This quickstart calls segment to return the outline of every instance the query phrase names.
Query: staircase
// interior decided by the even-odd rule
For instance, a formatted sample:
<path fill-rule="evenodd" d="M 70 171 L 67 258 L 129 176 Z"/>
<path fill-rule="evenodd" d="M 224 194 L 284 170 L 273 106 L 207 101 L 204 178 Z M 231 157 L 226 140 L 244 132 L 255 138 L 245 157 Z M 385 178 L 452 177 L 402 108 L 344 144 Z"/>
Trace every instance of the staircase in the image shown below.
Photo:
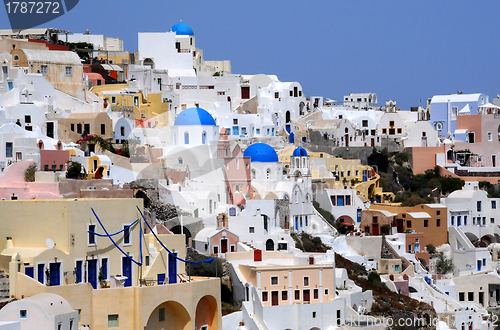
<path fill-rule="evenodd" d="M 257 249 L 252 245 L 250 243 L 244 242 L 239 242 L 247 246 L 253 250 Z"/>

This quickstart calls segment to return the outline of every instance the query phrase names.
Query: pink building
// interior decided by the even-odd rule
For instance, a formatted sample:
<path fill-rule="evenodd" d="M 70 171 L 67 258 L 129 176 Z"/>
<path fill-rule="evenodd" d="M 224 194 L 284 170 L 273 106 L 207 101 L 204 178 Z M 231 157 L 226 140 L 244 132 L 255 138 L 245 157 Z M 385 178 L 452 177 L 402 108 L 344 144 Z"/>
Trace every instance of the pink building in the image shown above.
<path fill-rule="evenodd" d="M 59 183 L 55 182 L 25 182 L 25 175 L 26 169 L 34 162 L 30 161 L 26 161 L 24 162 L 20 162 L 14 163 L 8 167 L 8 169 L 0 179 L 0 198 L 3 200 L 8 200 L 15 199 L 19 200 L 26 199 L 55 199 L 64 198 L 59 193 Z"/>
<path fill-rule="evenodd" d="M 251 164 L 250 157 L 244 157 L 243 152 L 239 145 L 237 145 L 231 150 L 230 144 L 228 140 L 228 136 L 225 129 L 221 129 L 218 147 L 217 156 L 224 159 L 225 177 L 226 190 L 228 198 L 227 204 L 234 204 L 239 206 L 245 204 L 247 199 L 253 199 L 253 193 L 251 189 Z"/>
<path fill-rule="evenodd" d="M 39 140 L 38 145 L 40 152 L 40 169 L 44 171 L 61 171 L 66 170 L 65 166 L 69 161 L 69 150 L 63 150 L 61 140 L 56 145 L 52 146 L 56 149 L 48 148 L 46 149 L 47 146 L 45 146 L 43 140 Z"/>

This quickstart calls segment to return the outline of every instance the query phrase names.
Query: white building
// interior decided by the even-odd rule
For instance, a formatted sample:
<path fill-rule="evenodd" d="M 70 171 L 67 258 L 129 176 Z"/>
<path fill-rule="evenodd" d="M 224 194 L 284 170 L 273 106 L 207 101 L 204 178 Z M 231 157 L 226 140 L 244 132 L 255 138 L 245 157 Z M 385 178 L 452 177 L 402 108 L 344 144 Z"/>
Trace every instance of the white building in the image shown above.
<path fill-rule="evenodd" d="M 19 321 L 21 325 L 20 330 L 38 329 L 43 330 L 51 330 L 55 329 L 62 330 L 77 330 L 79 325 L 79 316 L 78 311 L 75 311 L 65 299 L 58 295 L 50 293 L 42 293 L 24 299 L 15 301 L 8 304 L 0 310 L 0 321 Z"/>

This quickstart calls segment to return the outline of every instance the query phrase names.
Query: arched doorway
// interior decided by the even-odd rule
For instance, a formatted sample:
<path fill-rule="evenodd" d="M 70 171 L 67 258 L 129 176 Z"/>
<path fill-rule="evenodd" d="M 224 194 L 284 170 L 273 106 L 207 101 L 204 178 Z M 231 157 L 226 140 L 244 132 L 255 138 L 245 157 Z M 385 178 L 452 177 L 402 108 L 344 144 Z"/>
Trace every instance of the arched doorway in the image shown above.
<path fill-rule="evenodd" d="M 266 242 L 266 251 L 274 251 L 274 241 L 272 239 L 268 239 Z"/>
<path fill-rule="evenodd" d="M 196 308 L 195 321 L 195 325 L 196 329 L 207 329 L 205 330 L 219 329 L 218 319 L 217 304 L 216 299 L 212 296 L 207 295 L 201 298 L 198 303 Z"/>
<path fill-rule="evenodd" d="M 173 301 L 168 301 L 163 303 L 156 307 L 154 311 L 152 312 L 144 329 L 147 330 L 155 330 L 164 328 L 174 330 L 192 330 L 192 322 L 190 318 L 189 314 L 185 308 L 180 303 Z"/>
<path fill-rule="evenodd" d="M 304 115 L 304 109 L 305 105 L 304 102 L 300 102 L 299 107 L 299 112 L 300 116 Z"/>
<path fill-rule="evenodd" d="M 145 58 L 143 62 L 143 66 L 148 66 L 152 69 L 156 68 L 155 67 L 154 62 L 151 58 Z"/>
<path fill-rule="evenodd" d="M 183 225 L 182 230 L 182 231 L 185 236 L 186 244 L 187 246 L 189 242 L 189 238 L 193 237 L 192 236 L 189 230 L 184 226 Z M 181 227 L 182 226 L 178 225 L 169 230 L 171 231 L 175 234 L 181 234 Z"/>

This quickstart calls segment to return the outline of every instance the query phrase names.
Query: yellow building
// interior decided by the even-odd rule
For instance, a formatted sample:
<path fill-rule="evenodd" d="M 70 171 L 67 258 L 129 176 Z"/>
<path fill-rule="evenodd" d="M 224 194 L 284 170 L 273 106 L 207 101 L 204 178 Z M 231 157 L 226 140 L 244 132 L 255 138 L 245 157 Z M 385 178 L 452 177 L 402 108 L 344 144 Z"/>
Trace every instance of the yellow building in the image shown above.
<path fill-rule="evenodd" d="M 164 116 L 169 112 L 169 103 L 163 99 L 161 93 L 149 93 L 146 97 L 141 90 L 134 92 L 126 92 L 121 90 L 128 88 L 130 84 L 112 84 L 108 85 L 94 86 L 90 91 L 107 100 L 107 101 L 112 111 L 125 112 L 131 120 L 132 118 L 139 119 L 161 117 L 156 127 L 167 126 L 168 124 L 168 116 Z"/>
<path fill-rule="evenodd" d="M 1 238 L 0 245 L 5 247 L 0 254 L 0 269 L 8 271 L 10 279 L 10 296 L 20 299 L 29 296 L 45 292 L 58 294 L 67 299 L 73 308 L 80 311 L 80 324 L 90 324 L 92 329 L 105 329 L 110 326 L 122 329 L 156 329 L 160 326 L 167 328 L 173 324 L 172 329 L 192 329 L 196 326 L 209 325 L 208 329 L 219 329 L 221 325 L 220 280 L 199 278 L 190 282 L 180 283 L 186 280 L 184 263 L 174 257 L 185 258 L 185 235 L 157 235 L 161 241 L 173 254 L 168 253 L 152 234 L 144 234 L 140 229 L 140 223 L 145 226 L 138 208 L 142 210 L 142 200 L 130 198 L 117 199 L 74 199 L 1 201 L 3 217 L 0 223 Z M 111 235 L 117 246 L 107 237 L 98 236 L 105 234 L 104 227 Z M 92 209 L 99 218 L 104 228 L 99 223 Z M 141 241 L 143 259 L 141 264 Z"/>
<path fill-rule="evenodd" d="M 11 51 L 12 59 L 12 66 L 25 68 L 28 73 L 40 73 L 57 89 L 81 100 L 85 100 L 85 93 L 86 87 L 83 74 L 83 66 L 80 59 L 76 53 L 68 51 L 56 51 L 32 49 L 14 49 Z"/>

